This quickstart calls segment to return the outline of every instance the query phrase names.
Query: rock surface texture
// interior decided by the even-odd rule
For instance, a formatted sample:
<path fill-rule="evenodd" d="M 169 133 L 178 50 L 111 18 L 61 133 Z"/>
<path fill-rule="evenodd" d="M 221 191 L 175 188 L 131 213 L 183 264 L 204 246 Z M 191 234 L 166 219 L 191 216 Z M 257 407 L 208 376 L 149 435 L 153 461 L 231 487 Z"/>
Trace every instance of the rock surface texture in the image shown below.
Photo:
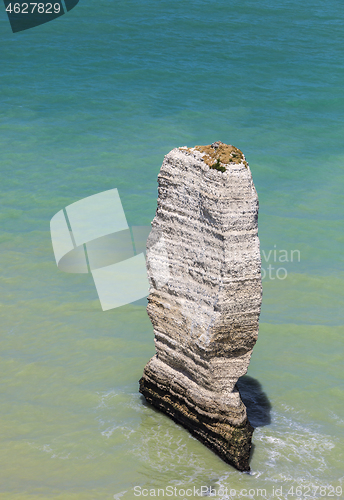
<path fill-rule="evenodd" d="M 165 158 L 158 177 L 159 187 L 158 206 L 147 245 L 147 265 L 150 288 L 147 311 L 154 328 L 156 354 L 147 364 L 140 382 L 140 391 L 150 403 L 182 425 L 225 461 L 241 471 L 248 471 L 253 429 L 248 420 L 245 407 L 236 386 L 237 379 L 246 373 L 257 334 L 262 295 L 261 278 L 261 265 L 258 234 L 258 199 L 249 167 L 242 152 L 235 147 L 216 142 L 209 146 L 173 149 Z"/>

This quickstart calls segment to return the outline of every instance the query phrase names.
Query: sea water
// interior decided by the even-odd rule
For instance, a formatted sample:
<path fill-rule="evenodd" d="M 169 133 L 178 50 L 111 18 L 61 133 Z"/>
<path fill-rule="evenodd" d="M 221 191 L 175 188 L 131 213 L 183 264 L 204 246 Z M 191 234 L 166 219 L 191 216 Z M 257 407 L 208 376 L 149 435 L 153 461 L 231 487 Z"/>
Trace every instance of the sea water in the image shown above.
<path fill-rule="evenodd" d="M 70 13 L 44 25 L 13 35 L 4 8 L 0 8 L 1 81 L 0 160 L 1 209 L 0 214 L 1 359 L 0 500 L 80 500 L 131 499 L 172 494 L 171 498 L 199 498 L 200 494 L 219 498 L 338 498 L 343 480 L 343 288 L 344 266 L 343 259 L 344 13 L 341 1 L 252 0 L 92 1 L 81 0 Z M 55 213 L 77 200 L 117 187 L 129 225 L 149 225 L 156 211 L 157 175 L 164 156 L 174 147 L 211 143 L 219 140 L 242 149 L 249 163 L 260 200 L 259 231 L 264 272 L 262 309 L 259 336 L 246 377 L 240 383 L 255 428 L 250 475 L 234 470 L 168 418 L 146 404 L 138 392 L 138 380 L 154 349 L 152 327 L 142 302 L 103 312 L 90 274 L 66 274 L 56 268 L 48 224 Z"/>

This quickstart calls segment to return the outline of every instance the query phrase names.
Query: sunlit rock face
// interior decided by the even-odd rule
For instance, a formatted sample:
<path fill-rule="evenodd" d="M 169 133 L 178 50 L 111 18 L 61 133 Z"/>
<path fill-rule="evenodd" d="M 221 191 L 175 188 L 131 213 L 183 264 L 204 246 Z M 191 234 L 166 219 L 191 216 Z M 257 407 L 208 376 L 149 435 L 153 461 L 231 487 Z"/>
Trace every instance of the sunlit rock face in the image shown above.
<path fill-rule="evenodd" d="M 242 471 L 248 471 L 253 428 L 248 421 L 245 407 L 236 386 L 237 379 L 246 373 L 257 334 L 262 295 L 261 278 L 261 265 L 258 234 L 258 199 L 249 167 L 242 152 L 234 147 L 217 142 L 209 146 L 173 149 L 165 158 L 158 177 L 159 187 L 158 204 L 147 246 L 147 265 L 150 288 L 147 311 L 154 328 L 156 354 L 147 364 L 140 382 L 140 391 L 149 402 L 186 428 L 197 438 L 227 462 Z"/>

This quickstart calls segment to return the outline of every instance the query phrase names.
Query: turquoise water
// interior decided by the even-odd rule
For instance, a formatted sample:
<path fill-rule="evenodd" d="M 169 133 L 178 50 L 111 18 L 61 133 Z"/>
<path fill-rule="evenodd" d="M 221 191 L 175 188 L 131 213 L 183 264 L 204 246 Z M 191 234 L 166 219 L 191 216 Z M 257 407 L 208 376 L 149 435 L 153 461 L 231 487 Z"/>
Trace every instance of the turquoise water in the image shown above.
<path fill-rule="evenodd" d="M 219 499 L 244 497 L 243 489 L 266 489 L 265 493 L 252 492 L 251 498 L 279 498 L 273 491 L 282 487 L 280 498 L 307 498 L 328 497 L 343 481 L 344 416 L 343 363 L 343 220 L 344 10 L 340 1 L 238 1 L 96 1 L 82 0 L 70 13 L 51 23 L 13 35 L 4 8 L 0 9 L 1 52 L 0 161 L 1 208 L 0 212 L 1 378 L 0 412 L 1 416 L 0 500 L 62 500 L 135 499 L 134 487 L 153 488 L 207 486 L 217 489 Z M 285 280 L 266 275 L 259 337 L 247 374 L 260 384 L 270 403 L 271 422 L 255 429 L 251 476 L 233 470 L 162 414 L 145 405 L 138 393 L 138 380 L 154 349 L 152 327 L 141 303 L 102 312 L 91 276 L 60 273 L 55 264 L 48 225 L 53 215 L 69 203 L 111 188 L 118 188 L 129 225 L 147 225 L 154 217 L 157 193 L 156 180 L 164 155 L 176 146 L 209 144 L 217 139 L 241 148 L 249 161 L 260 202 L 259 232 L 265 268 L 286 269 Z"/>

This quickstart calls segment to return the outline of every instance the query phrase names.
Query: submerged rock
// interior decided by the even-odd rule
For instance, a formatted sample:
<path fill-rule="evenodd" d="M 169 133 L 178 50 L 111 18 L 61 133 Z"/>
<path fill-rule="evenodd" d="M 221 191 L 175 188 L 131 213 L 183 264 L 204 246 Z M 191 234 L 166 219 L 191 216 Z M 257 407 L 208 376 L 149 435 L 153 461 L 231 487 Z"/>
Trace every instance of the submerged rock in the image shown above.
<path fill-rule="evenodd" d="M 147 364 L 140 382 L 140 391 L 150 403 L 182 425 L 224 460 L 241 471 L 248 471 L 253 429 L 248 420 L 246 410 L 236 386 L 237 379 L 246 373 L 257 334 L 262 295 L 261 278 L 261 265 L 258 235 L 258 199 L 249 167 L 242 152 L 235 147 L 216 142 L 209 146 L 173 149 L 165 158 L 158 177 L 159 187 L 158 206 L 147 245 L 147 265 L 150 288 L 147 311 L 154 328 L 156 354 Z"/>

